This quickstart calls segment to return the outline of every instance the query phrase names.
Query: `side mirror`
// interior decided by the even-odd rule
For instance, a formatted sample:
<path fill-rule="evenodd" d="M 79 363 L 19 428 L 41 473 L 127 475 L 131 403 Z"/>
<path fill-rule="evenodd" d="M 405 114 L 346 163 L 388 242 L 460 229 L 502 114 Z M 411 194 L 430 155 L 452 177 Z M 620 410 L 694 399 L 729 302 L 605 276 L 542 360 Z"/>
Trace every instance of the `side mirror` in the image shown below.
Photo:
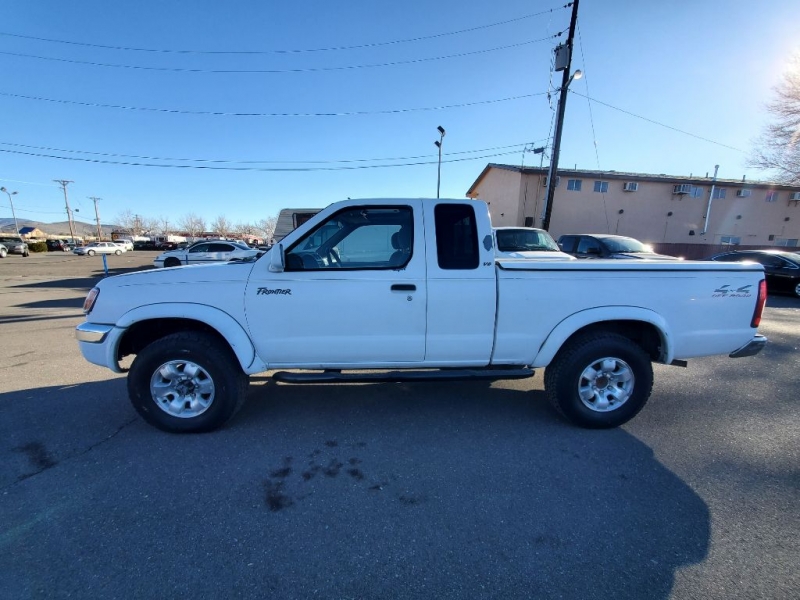
<path fill-rule="evenodd" d="M 277 244 L 271 248 L 270 252 L 269 267 L 269 271 L 278 273 L 285 271 L 284 257 L 284 253 L 282 244 Z"/>

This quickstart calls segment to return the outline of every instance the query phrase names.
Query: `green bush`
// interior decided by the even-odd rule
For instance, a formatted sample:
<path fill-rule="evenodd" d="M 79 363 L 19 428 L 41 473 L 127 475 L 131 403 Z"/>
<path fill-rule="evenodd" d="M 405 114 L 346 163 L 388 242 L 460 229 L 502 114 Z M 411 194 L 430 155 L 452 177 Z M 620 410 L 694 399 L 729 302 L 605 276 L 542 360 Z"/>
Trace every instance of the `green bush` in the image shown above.
<path fill-rule="evenodd" d="M 43 252 L 47 252 L 47 246 L 46 242 L 33 242 L 28 244 L 28 248 L 30 252 L 35 253 Z"/>

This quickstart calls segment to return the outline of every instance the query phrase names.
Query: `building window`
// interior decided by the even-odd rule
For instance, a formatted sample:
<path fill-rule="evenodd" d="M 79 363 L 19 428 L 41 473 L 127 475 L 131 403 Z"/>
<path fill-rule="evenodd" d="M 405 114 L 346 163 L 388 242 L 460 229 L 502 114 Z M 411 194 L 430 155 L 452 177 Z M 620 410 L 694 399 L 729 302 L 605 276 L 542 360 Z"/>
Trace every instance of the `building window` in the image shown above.
<path fill-rule="evenodd" d="M 719 242 L 723 245 L 740 245 L 740 237 L 736 236 L 721 236 L 721 241 Z"/>
<path fill-rule="evenodd" d="M 594 184 L 594 192 L 605 193 L 608 191 L 608 182 L 604 181 L 595 181 Z"/>
<path fill-rule="evenodd" d="M 724 188 L 715 188 L 714 191 L 713 195 L 713 199 L 725 199 L 726 195 L 726 189 Z"/>
<path fill-rule="evenodd" d="M 582 181 L 583 180 L 577 179 L 569 179 L 568 182 L 567 189 L 571 191 L 581 191 Z"/>
<path fill-rule="evenodd" d="M 776 202 L 778 198 L 778 193 L 775 191 L 770 191 L 766 193 L 765 201 L 768 202 Z"/>
<path fill-rule="evenodd" d="M 703 193 L 703 188 L 701 187 L 695 186 L 691 186 L 690 195 L 690 197 L 697 198 L 702 197 Z"/>
<path fill-rule="evenodd" d="M 798 247 L 798 239 L 788 238 L 775 238 L 774 243 L 775 246 L 794 247 Z"/>

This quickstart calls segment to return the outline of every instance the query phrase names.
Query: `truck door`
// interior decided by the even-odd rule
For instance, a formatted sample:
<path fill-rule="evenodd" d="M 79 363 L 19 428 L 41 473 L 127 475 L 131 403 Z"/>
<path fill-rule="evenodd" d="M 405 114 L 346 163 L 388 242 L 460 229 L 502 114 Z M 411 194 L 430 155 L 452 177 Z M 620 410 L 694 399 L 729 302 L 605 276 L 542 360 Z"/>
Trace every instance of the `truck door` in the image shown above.
<path fill-rule="evenodd" d="M 426 362 L 440 365 L 481 366 L 489 363 L 493 349 L 497 290 L 491 225 L 487 211 L 476 212 L 475 207 L 485 205 L 466 202 L 443 201 L 438 203 L 431 202 L 426 205 L 425 220 L 427 229 L 426 248 L 428 259 L 428 304 L 426 350 Z M 484 232 L 481 240 L 478 231 Z"/>
<path fill-rule="evenodd" d="M 353 364 L 376 366 L 405 366 L 423 361 L 425 352 L 426 274 L 424 237 L 420 201 L 399 201 L 397 206 L 353 204 L 337 210 L 304 235 L 284 246 L 284 272 L 269 272 L 269 256 L 257 262 L 252 271 L 245 296 L 246 317 L 258 355 L 271 366 L 292 366 L 343 368 Z"/>

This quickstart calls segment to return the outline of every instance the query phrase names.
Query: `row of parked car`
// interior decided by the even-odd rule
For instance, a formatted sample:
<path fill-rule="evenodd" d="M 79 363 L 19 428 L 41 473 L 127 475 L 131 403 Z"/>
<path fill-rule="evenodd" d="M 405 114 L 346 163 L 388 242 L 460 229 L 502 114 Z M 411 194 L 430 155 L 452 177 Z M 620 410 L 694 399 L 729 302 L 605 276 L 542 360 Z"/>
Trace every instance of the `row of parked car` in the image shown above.
<path fill-rule="evenodd" d="M 633 238 L 618 235 L 596 234 L 575 234 L 561 235 L 556 243 L 546 231 L 530 228 L 509 227 L 495 229 L 497 253 L 499 257 L 512 258 L 558 258 L 566 260 L 589 259 L 616 259 L 683 260 L 677 257 L 655 253 L 651 247 Z M 709 256 L 704 260 L 724 262 L 758 262 L 764 267 L 768 290 L 773 293 L 788 293 L 800 298 L 800 253 L 770 249 L 760 250 L 730 250 Z"/>

